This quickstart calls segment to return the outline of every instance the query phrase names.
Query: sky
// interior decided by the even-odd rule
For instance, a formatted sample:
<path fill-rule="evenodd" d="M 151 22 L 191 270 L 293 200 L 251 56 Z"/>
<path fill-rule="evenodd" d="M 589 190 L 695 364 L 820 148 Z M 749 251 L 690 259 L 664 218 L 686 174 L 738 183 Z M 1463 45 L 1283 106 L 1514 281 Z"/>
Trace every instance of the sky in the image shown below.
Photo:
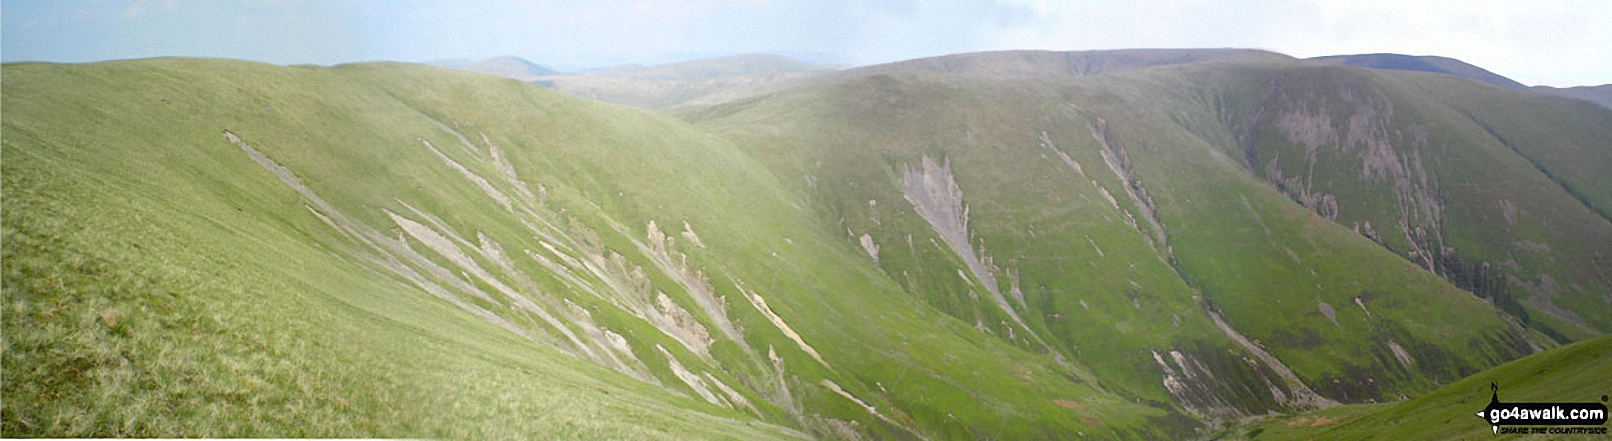
<path fill-rule="evenodd" d="M 1612 0 L 1314 0 L 1174 1 L 1020 0 L 942 1 L 906 0 L 691 0 L 687 1 L 577 0 L 538 1 L 518 0 L 436 1 L 406 0 L 0 0 L 0 60 L 81 62 L 162 56 L 225 57 L 281 64 L 332 64 L 381 60 L 419 62 L 444 59 L 479 59 L 512 54 L 563 71 L 630 63 L 655 64 L 698 58 L 753 53 L 775 53 L 827 64 L 862 65 L 962 52 L 1013 49 L 1073 50 L 1231 47 L 1266 49 L 1298 57 L 1363 53 L 1393 53 L 1455 57 L 1529 85 L 1574 86 L 1612 83 Z"/>

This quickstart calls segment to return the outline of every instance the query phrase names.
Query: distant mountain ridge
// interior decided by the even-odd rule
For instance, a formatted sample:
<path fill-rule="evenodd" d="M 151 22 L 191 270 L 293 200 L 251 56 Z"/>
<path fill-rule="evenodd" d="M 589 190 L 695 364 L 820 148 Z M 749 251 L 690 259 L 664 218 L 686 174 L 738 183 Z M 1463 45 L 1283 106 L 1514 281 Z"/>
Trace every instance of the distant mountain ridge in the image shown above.
<path fill-rule="evenodd" d="M 1248 49 L 1131 49 L 1127 50 L 1068 51 L 1021 50 L 962 53 L 843 69 L 778 55 L 756 54 L 694 60 L 653 66 L 623 65 L 570 74 L 557 74 L 535 79 L 535 83 L 574 96 L 651 109 L 666 109 L 683 106 L 709 106 L 777 91 L 811 82 L 831 81 L 890 72 L 923 71 L 952 74 L 1014 78 L 1091 76 L 1159 66 L 1209 61 L 1292 61 L 1293 57 L 1268 51 Z"/>
<path fill-rule="evenodd" d="M 1256 49 L 1219 48 L 1215 49 L 1139 49 L 1076 51 L 1015 50 L 953 54 L 843 69 L 775 54 L 749 54 L 699 59 L 656 65 L 625 64 L 571 72 L 561 72 L 519 57 L 509 56 L 481 60 L 455 59 L 432 61 L 429 65 L 521 79 L 574 96 L 651 109 L 665 109 L 688 105 L 714 105 L 799 85 L 803 80 L 853 77 L 881 73 L 915 71 L 1013 78 L 1103 75 L 1153 67 L 1202 62 L 1282 62 L 1295 60 L 1292 56 Z M 1419 56 L 1390 53 L 1317 56 L 1302 61 L 1318 64 L 1444 74 L 1513 90 L 1525 90 L 1589 102 L 1612 109 L 1612 85 L 1567 87 L 1529 86 L 1462 60 L 1439 56 Z"/>
<path fill-rule="evenodd" d="M 559 72 L 547 67 L 516 56 L 505 56 L 480 60 L 456 59 L 439 60 L 426 63 L 430 65 L 447 68 L 523 79 L 536 76 L 551 75 Z"/>
<path fill-rule="evenodd" d="M 847 70 L 848 76 L 907 71 L 924 71 L 953 74 L 1018 78 L 1042 76 L 1089 76 L 1133 70 L 1149 67 L 1211 61 L 1288 61 L 1294 58 L 1279 53 L 1250 49 L 1128 49 L 1122 50 L 1070 51 L 1015 50 L 966 53 L 923 58 Z"/>
<path fill-rule="evenodd" d="M 1295 58 L 1261 49 L 1141 49 L 1074 51 L 1013 50 L 953 54 L 843 69 L 772 54 L 749 54 L 691 60 L 657 65 L 624 64 L 574 72 L 562 72 L 517 56 L 504 56 L 479 60 L 447 59 L 424 63 L 434 66 L 522 79 L 580 97 L 654 109 L 670 108 L 688 104 L 710 105 L 775 90 L 805 78 L 840 71 L 843 77 L 902 71 L 915 71 L 1004 77 L 1079 76 L 1099 75 L 1159 66 L 1209 61 L 1289 61 Z M 1530 86 L 1459 59 L 1439 56 L 1422 56 L 1388 53 L 1319 56 L 1303 60 L 1312 63 L 1377 69 L 1427 72 L 1449 75 L 1512 90 L 1525 90 L 1589 102 L 1612 109 L 1612 84 L 1568 87 Z"/>
<path fill-rule="evenodd" d="M 795 85 L 801 81 L 834 71 L 832 67 L 806 62 L 780 55 L 751 54 L 693 60 L 653 66 L 623 65 L 585 72 L 549 75 L 531 79 L 535 84 L 579 97 L 650 109 L 664 109 L 687 105 L 711 105 L 779 90 Z"/>
<path fill-rule="evenodd" d="M 1547 86 L 1532 86 L 1530 90 L 1542 93 L 1591 102 L 1607 108 L 1612 109 L 1612 83 L 1596 86 L 1581 86 L 1562 88 Z"/>
<path fill-rule="evenodd" d="M 1510 89 L 1525 90 L 1529 87 L 1509 78 L 1476 66 L 1453 58 L 1434 56 L 1416 56 L 1386 53 L 1343 55 L 1316 57 L 1308 59 L 1315 62 L 1380 69 L 1419 71 L 1447 74 Z"/>
<path fill-rule="evenodd" d="M 586 73 L 585 75 L 624 78 L 667 80 L 693 80 L 745 75 L 768 74 L 825 70 L 826 66 L 810 63 L 779 55 L 765 54 L 749 54 L 732 56 L 700 59 L 648 66 L 636 65 L 626 65 L 611 67 Z"/>
<path fill-rule="evenodd" d="M 1306 59 L 1309 61 L 1323 64 L 1352 66 L 1376 69 L 1418 71 L 1445 74 L 1488 84 L 1507 89 L 1524 90 L 1591 102 L 1606 108 L 1612 109 L 1612 84 L 1560 88 L 1548 86 L 1528 86 L 1506 77 L 1457 59 L 1437 56 L 1416 56 L 1387 53 L 1325 56 Z"/>

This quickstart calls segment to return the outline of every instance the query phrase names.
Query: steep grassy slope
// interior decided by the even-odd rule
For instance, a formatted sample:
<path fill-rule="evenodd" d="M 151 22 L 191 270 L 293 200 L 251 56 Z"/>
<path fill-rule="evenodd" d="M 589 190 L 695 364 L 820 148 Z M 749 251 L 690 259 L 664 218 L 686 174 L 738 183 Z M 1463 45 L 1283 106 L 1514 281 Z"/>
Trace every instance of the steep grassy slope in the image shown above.
<path fill-rule="evenodd" d="M 936 306 L 986 333 L 1034 351 L 1091 365 L 1103 387 L 1157 403 L 1174 401 L 1159 369 L 1192 369 L 1195 378 L 1205 366 L 1224 367 L 1225 384 L 1182 384 L 1178 391 L 1194 412 L 1223 417 L 1240 411 L 1229 398 L 1252 410 L 1278 407 L 1266 388 L 1288 389 L 1269 369 L 1243 366 L 1229 340 L 1200 337 L 1218 335 L 1189 290 L 1131 226 L 1092 180 L 1100 179 L 1122 198 L 1117 177 L 1105 171 L 1094 150 L 1069 150 L 1091 165 L 1086 179 L 1059 160 L 1038 129 L 1050 127 L 1023 124 L 1022 109 L 987 98 L 1004 91 L 955 89 L 931 76 L 932 84 L 906 78 L 876 77 L 822 88 L 798 91 L 696 117 L 752 148 L 813 201 L 819 219 L 844 230 L 844 241 L 858 244 L 917 299 Z M 1057 146 L 1081 142 L 1069 134 L 1059 134 Z M 1018 146 L 996 145 L 1003 136 L 1016 136 Z M 1098 277 L 1106 272 L 1124 277 Z"/>
<path fill-rule="evenodd" d="M 82 65 L 7 64 L 4 79 L 4 434 L 17 435 L 281 436 L 743 438 L 855 435 L 957 437 L 1178 436 L 1196 424 L 1165 406 L 1148 406 L 1099 388 L 1090 372 L 993 339 L 913 298 L 809 213 L 810 202 L 732 145 L 664 116 L 567 98 L 525 83 L 425 67 L 389 64 L 291 68 L 217 60 L 162 59 Z"/>
<path fill-rule="evenodd" d="M 436 194 L 470 196 L 430 165 L 413 134 L 441 138 L 424 117 L 393 98 L 361 69 L 290 69 L 223 61 L 156 60 L 81 66 L 7 65 L 5 78 L 6 428 L 7 435 L 242 435 L 503 437 L 526 433 L 567 433 L 590 436 L 691 436 L 757 432 L 696 403 L 611 373 L 462 312 L 383 269 L 320 219 L 321 213 L 226 139 L 223 130 L 233 129 L 296 169 L 305 183 L 336 205 L 356 208 L 368 191 L 424 205 Z M 418 185 L 389 185 L 382 177 L 413 176 Z M 596 418 L 600 415 L 645 415 L 639 420 Z M 408 79 L 466 81 L 464 76 Z M 444 210 L 462 217 L 478 210 Z"/>
<path fill-rule="evenodd" d="M 307 201 L 224 138 L 223 129 L 239 131 L 297 169 L 309 185 L 343 206 L 371 191 L 423 203 L 453 183 L 384 186 L 386 176 L 448 176 L 425 162 L 398 161 L 396 155 L 418 155 L 414 133 L 440 139 L 423 117 L 394 99 L 363 69 L 293 69 L 223 61 L 153 60 L 77 66 L 7 65 L 4 81 L 4 305 L 4 433 L 9 436 L 430 436 L 496 438 L 545 433 L 572 436 L 792 436 L 795 431 L 745 424 L 742 417 L 623 377 L 459 311 L 380 267 L 322 221 Z M 465 77 L 439 74 L 438 80 L 465 82 Z"/>
<path fill-rule="evenodd" d="M 1499 395 L 1503 402 L 1605 402 L 1604 397 L 1612 388 L 1612 375 L 1606 374 L 1606 366 L 1612 365 L 1612 335 L 1597 338 L 1557 348 L 1508 363 L 1473 375 L 1413 400 L 1390 404 L 1344 406 L 1323 411 L 1274 418 L 1254 426 L 1231 431 L 1227 435 L 1252 439 L 1485 439 L 1494 438 L 1492 427 L 1475 418 L 1474 414 L 1489 404 L 1492 383 L 1500 386 Z"/>
<path fill-rule="evenodd" d="M 1612 248 L 1612 151 L 1606 144 L 1612 137 L 1612 112 L 1584 103 L 1524 92 L 1481 87 L 1451 77 L 1421 73 L 1324 68 L 1244 70 L 1239 77 L 1263 86 L 1258 105 L 1222 111 L 1238 135 L 1248 167 L 1312 211 L 1356 230 L 1414 262 L 1487 299 L 1562 343 L 1612 329 L 1612 274 L 1603 253 Z"/>
<path fill-rule="evenodd" d="M 1543 348 L 1593 337 L 1608 329 L 1612 188 L 1612 113 L 1585 103 L 1505 90 L 1442 75 L 1321 65 L 1259 51 L 1124 51 L 1112 53 L 1004 52 L 942 57 L 819 76 L 779 92 L 666 115 L 571 98 L 519 81 L 413 65 L 383 64 L 292 68 L 219 60 L 166 59 L 74 65 L 9 64 L 0 78 L 3 128 L 3 375 L 0 428 L 7 436 L 59 435 L 692 438 L 966 438 L 1181 437 L 1271 411 L 1355 417 L 1378 408 L 1335 405 L 1410 399 Z"/>
<path fill-rule="evenodd" d="M 953 75 L 869 67 L 867 75 L 711 108 L 685 111 L 680 116 L 736 140 L 811 200 L 818 219 L 844 230 L 842 240 L 859 246 L 912 295 L 1006 342 L 1092 367 L 1103 387 L 1143 400 L 1171 401 L 1189 413 L 1209 417 L 1411 397 L 1552 343 L 1451 282 L 1405 258 L 1408 247 L 1384 246 L 1336 219 L 1333 203 L 1378 204 L 1405 214 L 1420 206 L 1392 198 L 1423 194 L 1374 181 L 1359 185 L 1367 197 L 1308 198 L 1266 180 L 1271 144 L 1247 130 L 1276 130 L 1270 97 L 1279 86 L 1346 94 L 1360 87 L 1403 108 L 1395 125 L 1419 124 L 1452 155 L 1477 155 L 1474 165 L 1535 173 L 1517 154 L 1490 150 L 1463 114 L 1417 87 L 1492 88 L 1408 74 L 1362 74 L 1361 70 L 1280 61 L 1182 64 L 1083 78 L 993 79 L 990 73 Z M 1598 331 L 1561 329 L 1561 322 L 1544 317 L 1526 324 L 1566 342 Z M 1516 190 L 1540 196 L 1533 203 L 1547 204 L 1567 196 L 1560 188 L 1533 186 Z M 1448 167 L 1427 162 L 1426 169 L 1476 182 L 1475 169 Z M 1605 243 L 1593 236 L 1578 243 L 1552 236 L 1551 243 L 1574 249 Z M 1562 139 L 1608 139 L 1590 128 L 1571 130 Z M 1359 168 L 1326 168 L 1329 180 L 1359 174 Z M 1567 265 L 1606 266 L 1577 253 Z M 1585 151 L 1594 144 L 1563 142 L 1564 151 Z M 1591 222 L 1563 230 L 1602 234 Z M 1450 199 L 1451 208 L 1483 203 L 1481 199 Z M 1551 103 L 1523 103 L 1522 108 L 1549 110 Z M 1596 283 L 1594 277 L 1574 274 L 1575 284 Z M 1593 316 L 1596 305 L 1578 304 Z M 1397 174 L 1412 168 L 1398 161 Z"/>

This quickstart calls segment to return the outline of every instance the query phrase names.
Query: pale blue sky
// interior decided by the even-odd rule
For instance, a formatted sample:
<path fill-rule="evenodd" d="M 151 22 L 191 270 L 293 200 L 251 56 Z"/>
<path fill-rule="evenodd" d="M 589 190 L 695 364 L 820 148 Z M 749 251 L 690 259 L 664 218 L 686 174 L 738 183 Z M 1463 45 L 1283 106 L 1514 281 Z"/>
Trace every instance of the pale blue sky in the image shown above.
<path fill-rule="evenodd" d="M 1385 52 L 1456 57 L 1528 84 L 1564 86 L 1612 83 L 1612 0 L 1495 0 L 1427 1 L 1414 0 L 1084 1 L 1014 0 L 940 2 L 917 0 L 850 1 L 846 0 L 539 1 L 181 0 L 116 0 L 60 1 L 5 0 L 0 3 L 0 57 L 9 62 L 30 60 L 75 62 L 160 56 L 198 56 L 248 59 L 281 64 L 327 64 L 379 60 L 413 61 L 515 55 L 564 70 L 624 63 L 652 64 L 701 57 L 751 53 L 778 53 L 854 65 L 961 52 L 1004 49 L 1080 50 L 1155 47 L 1243 47 L 1267 49 L 1301 57 L 1336 54 Z"/>

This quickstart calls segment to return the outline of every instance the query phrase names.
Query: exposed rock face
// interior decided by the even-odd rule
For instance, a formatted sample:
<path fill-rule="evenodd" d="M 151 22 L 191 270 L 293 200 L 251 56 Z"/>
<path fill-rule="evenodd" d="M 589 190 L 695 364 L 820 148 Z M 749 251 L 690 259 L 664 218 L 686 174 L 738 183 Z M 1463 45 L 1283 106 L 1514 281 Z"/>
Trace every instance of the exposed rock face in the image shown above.
<path fill-rule="evenodd" d="M 520 220 L 539 247 L 514 253 L 488 232 L 476 231 L 472 242 L 442 220 L 401 200 L 395 201 L 407 210 L 381 209 L 392 224 L 377 228 L 335 209 L 293 173 L 254 148 L 232 132 L 224 131 L 224 138 L 309 201 L 306 208 L 323 223 L 361 246 L 362 255 L 412 285 L 517 335 L 554 346 L 583 359 L 674 392 L 678 389 L 669 385 L 680 383 L 706 401 L 723 407 L 759 412 L 735 385 L 753 390 L 774 404 L 798 414 L 801 405 L 790 392 L 781 360 L 773 354 L 772 371 L 766 371 L 767 363 L 745 345 L 742 332 L 729 320 L 725 299 L 717 295 L 708 277 L 676 249 L 674 241 L 651 220 L 642 240 L 605 215 L 604 220 L 631 244 L 631 249 L 609 250 L 597 231 L 545 209 L 546 190 L 542 186 L 534 193 L 502 151 L 485 132 L 479 138 L 486 146 L 478 146 L 446 124 L 434 124 L 459 142 L 461 149 L 445 150 L 420 137 L 419 144 L 484 195 L 487 201 Z M 628 340 L 573 299 L 587 296 L 635 317 L 688 350 L 675 352 L 657 344 L 651 353 L 637 354 Z M 760 378 L 741 378 L 730 386 L 728 374 L 712 374 L 710 348 L 719 338 L 735 341 L 763 371 Z M 622 253 L 638 253 L 688 296 L 674 296 L 656 287 L 646 270 Z M 819 361 L 823 359 L 769 309 L 759 295 L 745 291 L 758 308 Z M 659 378 L 641 361 L 646 357 L 663 357 L 672 372 L 668 378 Z M 680 235 L 695 248 L 706 246 L 686 221 Z M 543 271 L 527 273 L 511 256 L 528 256 Z M 539 278 L 551 278 L 567 289 L 550 293 L 540 287 Z M 476 170 L 495 170 L 483 177 Z M 486 304 L 508 306 L 490 310 Z"/>
<path fill-rule="evenodd" d="M 1387 344 L 1395 358 L 1401 365 L 1409 367 L 1415 363 L 1415 361 L 1404 348 L 1400 346 L 1397 342 L 1389 341 Z"/>
<path fill-rule="evenodd" d="M 1195 417 L 1201 420 L 1234 417 L 1244 415 L 1236 407 L 1219 396 L 1214 389 L 1217 385 L 1212 372 L 1197 361 L 1179 351 L 1168 351 L 1169 356 L 1168 360 L 1156 351 L 1152 351 L 1153 359 L 1164 373 L 1161 381 L 1174 400 Z"/>
<path fill-rule="evenodd" d="M 1318 309 L 1323 316 L 1324 316 L 1336 326 L 1340 326 L 1337 320 L 1335 308 L 1323 301 L 1318 301 Z"/>
<path fill-rule="evenodd" d="M 904 195 L 918 213 L 963 261 L 972 275 L 989 293 L 1000 308 L 1010 316 L 1018 326 L 1034 336 L 1034 334 L 1002 293 L 994 274 L 994 268 L 989 268 L 989 258 L 983 250 L 976 252 L 970 241 L 968 226 L 968 209 L 964 202 L 962 191 L 954 179 L 949 157 L 938 162 L 925 154 L 917 167 L 904 163 L 900 168 L 901 176 L 900 183 L 904 191 Z"/>
<path fill-rule="evenodd" d="M 1099 144 L 1101 148 L 1100 153 L 1109 169 L 1122 181 L 1124 190 L 1143 219 L 1151 229 L 1143 234 L 1150 246 L 1164 253 L 1166 260 L 1171 259 L 1167 235 L 1164 225 L 1157 217 L 1155 205 L 1133 168 L 1127 151 L 1122 143 L 1110 133 L 1107 120 L 1099 117 L 1095 125 L 1089 128 L 1091 135 Z M 1104 189 L 1104 193 L 1117 208 L 1117 203 Z M 1124 210 L 1127 217 L 1131 217 L 1129 210 Z"/>
<path fill-rule="evenodd" d="M 1047 148 L 1054 152 L 1063 162 L 1076 172 L 1078 176 L 1085 178 L 1086 176 L 1081 165 L 1067 154 L 1062 151 L 1049 137 L 1047 131 L 1040 131 L 1040 141 L 1042 146 Z"/>
<path fill-rule="evenodd" d="M 1278 359 L 1250 341 L 1226 323 L 1217 311 L 1205 309 L 1213 323 L 1224 333 L 1250 353 L 1254 355 L 1267 367 L 1276 373 L 1283 382 L 1282 387 L 1288 390 L 1288 394 L 1284 394 L 1276 385 L 1269 385 L 1272 394 L 1281 405 L 1301 409 L 1314 409 L 1332 407 L 1341 404 L 1336 401 L 1317 394 L 1306 385 L 1284 364 Z"/>
<path fill-rule="evenodd" d="M 1248 166 L 1276 188 L 1320 217 L 1337 221 L 1344 210 L 1359 209 L 1362 213 L 1349 213 L 1354 231 L 1460 287 L 1486 299 L 1515 315 L 1522 314 L 1522 302 L 1570 321 L 1578 321 L 1571 311 L 1553 306 L 1549 300 L 1555 294 L 1538 281 L 1558 269 L 1504 263 L 1508 254 L 1540 253 L 1539 243 L 1518 239 L 1517 230 L 1506 230 L 1485 246 L 1501 247 L 1512 245 L 1509 251 L 1473 250 L 1469 255 L 1445 238 L 1447 225 L 1457 229 L 1472 223 L 1475 209 L 1510 227 L 1529 221 L 1525 203 L 1504 199 L 1481 202 L 1485 207 L 1465 206 L 1465 219 L 1447 219 L 1446 193 L 1458 195 L 1484 185 L 1463 176 L 1443 176 L 1452 188 L 1445 188 L 1440 176 L 1430 172 L 1466 160 L 1450 154 L 1451 145 L 1472 142 L 1418 121 L 1423 115 L 1397 110 L 1385 89 L 1344 72 L 1330 72 L 1313 76 L 1279 76 L 1271 79 L 1269 90 L 1243 126 L 1228 125 L 1244 146 Z M 1466 114 L 1473 124 L 1489 132 L 1495 141 L 1517 152 L 1516 147 L 1476 115 Z M 1456 196 L 1455 203 L 1474 204 L 1470 196 Z M 1499 260 L 1502 266 L 1490 266 L 1488 260 Z M 1471 236 L 1462 243 L 1473 244 Z"/>
<path fill-rule="evenodd" d="M 740 285 L 739 289 L 757 310 L 759 311 L 782 332 L 793 341 L 805 352 L 811 356 L 822 365 L 829 366 L 818 351 L 802 339 L 799 334 L 771 309 L 764 298 Z"/>
<path fill-rule="evenodd" d="M 859 241 L 864 250 L 865 250 L 871 259 L 876 263 L 878 262 L 879 245 L 874 240 L 871 235 L 865 233 L 860 236 Z"/>
<path fill-rule="evenodd" d="M 731 405 L 714 394 L 707 385 L 705 380 L 685 367 L 669 352 L 663 347 L 658 345 L 655 347 L 668 362 L 668 366 L 679 379 L 706 401 L 715 405 L 732 408 Z"/>
<path fill-rule="evenodd" d="M 1329 77 L 1338 87 L 1314 90 L 1301 84 L 1290 84 L 1283 78 L 1273 79 L 1266 97 L 1239 133 L 1251 168 L 1257 168 L 1273 186 L 1321 217 L 1337 220 L 1340 213 L 1339 191 L 1361 197 L 1353 187 L 1365 187 L 1367 193 L 1385 192 L 1393 198 L 1395 209 L 1373 229 L 1368 221 L 1362 234 L 1401 253 L 1424 268 L 1449 277 L 1443 262 L 1448 258 L 1443 232 L 1444 208 L 1437 179 L 1425 171 L 1422 152 L 1430 142 L 1430 129 L 1423 126 L 1397 128 L 1394 104 L 1381 89 L 1349 77 Z M 1317 183 L 1317 170 L 1358 170 L 1357 182 L 1340 182 L 1334 173 Z M 1264 145 L 1272 135 L 1283 145 L 1302 148 L 1302 157 L 1295 158 L 1296 149 Z M 1269 157 L 1263 164 L 1256 164 L 1255 159 Z M 1394 236 L 1393 245 L 1381 234 Z"/>
<path fill-rule="evenodd" d="M 681 234 L 684 238 L 697 247 L 701 248 L 705 248 L 705 245 L 698 235 L 693 230 L 689 222 L 685 220 L 683 223 L 684 229 Z"/>
<path fill-rule="evenodd" d="M 717 295 L 708 278 L 703 271 L 691 267 L 686 256 L 674 249 L 671 245 L 672 239 L 659 229 L 655 222 L 651 221 L 646 225 L 648 244 L 634 243 L 639 250 L 650 258 L 662 272 L 682 285 L 695 303 L 719 331 L 731 341 L 744 342 L 742 335 L 735 327 L 727 316 L 725 299 Z"/>

